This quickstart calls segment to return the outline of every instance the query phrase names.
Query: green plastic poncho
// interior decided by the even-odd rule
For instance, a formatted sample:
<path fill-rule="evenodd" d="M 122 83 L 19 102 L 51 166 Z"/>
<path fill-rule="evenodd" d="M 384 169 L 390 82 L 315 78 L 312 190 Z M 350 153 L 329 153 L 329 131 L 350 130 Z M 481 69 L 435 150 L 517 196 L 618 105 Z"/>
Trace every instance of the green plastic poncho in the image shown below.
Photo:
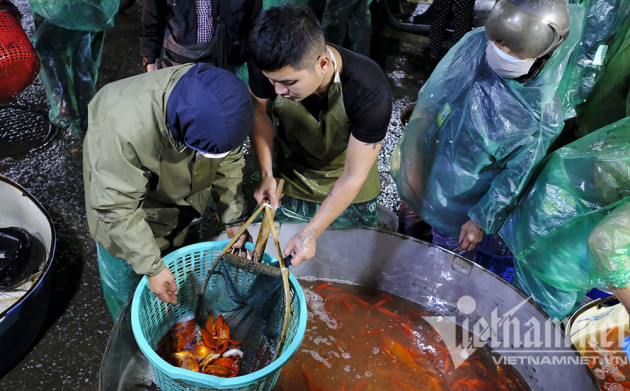
<path fill-rule="evenodd" d="M 104 31 L 114 26 L 114 17 L 118 10 L 120 0 L 29 0 L 29 4 L 33 12 L 38 14 L 54 25 L 70 30 L 91 31 Z"/>
<path fill-rule="evenodd" d="M 370 11 L 370 5 L 373 0 L 326 0 L 322 16 L 322 21 L 321 26 L 327 42 L 343 46 L 347 38 L 351 43 L 349 47 L 353 52 L 365 55 L 369 54 L 371 34 L 371 23 L 372 17 Z"/>
<path fill-rule="evenodd" d="M 298 5 L 309 5 L 309 2 L 314 0 L 262 0 L 262 9 L 265 10 L 271 7 L 275 6 L 279 6 L 288 3 L 290 3 Z"/>
<path fill-rule="evenodd" d="M 575 50 L 570 59 L 559 90 L 567 118 L 576 117 L 576 111 L 575 107 L 586 100 L 594 87 L 602 72 L 602 67 L 608 46 L 624 21 L 630 13 L 630 0 L 585 0 L 586 10 L 586 15 L 579 48 Z"/>
<path fill-rule="evenodd" d="M 119 6 L 119 0 L 28 0 L 35 17 L 37 28 L 32 38 L 34 47 L 41 61 L 40 75 L 45 88 L 48 101 L 50 105 L 49 121 L 57 127 L 71 127 L 74 132 L 81 133 L 86 130 L 88 117 L 87 105 L 96 92 L 96 84 L 104 40 L 104 31 L 113 27 L 115 15 Z"/>
<path fill-rule="evenodd" d="M 608 49 L 604 66 L 604 70 L 601 75 L 586 102 L 576 107 L 578 115 L 577 127 L 579 135 L 585 135 L 630 115 L 630 107 L 626 103 L 630 103 L 627 99 L 630 89 L 630 18 L 627 18 L 615 37 Z"/>
<path fill-rule="evenodd" d="M 377 203 L 376 199 L 369 201 L 350 204 L 330 225 L 337 229 L 345 229 L 363 227 L 375 227 L 378 222 Z M 277 209 L 274 221 L 278 222 L 299 223 L 308 223 L 315 215 L 321 206 L 321 203 L 311 202 L 283 195 L 281 206 Z"/>
<path fill-rule="evenodd" d="M 556 93 L 567 59 L 579 36 L 581 6 L 571 5 L 571 32 L 575 31 L 553 54 L 540 74 L 533 81 L 522 84 L 516 81 L 499 77 L 487 64 L 485 50 L 488 44 L 483 27 L 470 32 L 448 52 L 419 93 L 418 100 L 404 135 L 398 143 L 392 156 L 392 174 L 400 195 L 422 219 L 442 234 L 458 237 L 461 226 L 470 218 L 487 233 L 496 233 L 503 224 L 509 211 L 527 182 L 534 167 L 544 156 L 548 147 L 563 127 L 563 110 Z"/>
<path fill-rule="evenodd" d="M 587 291 L 594 287 L 623 287 L 630 283 L 630 226 L 628 222 L 630 215 L 630 118 L 625 118 L 578 140 L 552 153 L 538 176 L 532 183 L 500 232 L 501 236 L 516 257 L 515 285 L 533 297 L 550 316 L 560 319 L 571 313 Z"/>

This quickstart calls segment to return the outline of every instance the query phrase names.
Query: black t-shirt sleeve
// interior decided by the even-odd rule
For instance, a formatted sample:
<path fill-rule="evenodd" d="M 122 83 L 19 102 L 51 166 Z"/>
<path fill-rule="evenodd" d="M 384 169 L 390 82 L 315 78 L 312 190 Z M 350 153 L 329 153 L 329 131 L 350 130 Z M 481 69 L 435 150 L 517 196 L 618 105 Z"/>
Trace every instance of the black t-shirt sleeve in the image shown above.
<path fill-rule="evenodd" d="M 371 59 L 336 46 L 335 47 L 343 56 L 343 68 L 341 76 L 346 114 L 352 123 L 351 128 L 352 135 L 358 140 L 365 143 L 378 143 L 385 138 L 388 128 L 392 111 L 392 100 L 391 91 L 388 81 L 380 67 Z"/>
<path fill-rule="evenodd" d="M 371 59 L 335 45 L 334 47 L 341 53 L 343 60 L 343 68 L 340 76 L 342 85 L 346 113 L 351 123 L 351 134 L 358 140 L 365 143 L 377 143 L 383 140 L 387 132 L 392 111 L 392 101 L 391 92 L 388 81 L 380 67 Z M 275 99 L 277 95 L 273 86 L 253 62 L 249 60 L 248 64 L 249 74 L 249 85 L 252 92 L 256 97 L 263 99 Z"/>
<path fill-rule="evenodd" d="M 255 96 L 261 99 L 275 99 L 276 95 L 275 90 L 273 86 L 269 81 L 269 80 L 255 64 L 251 60 L 247 62 L 248 68 L 249 84 L 250 89 Z"/>

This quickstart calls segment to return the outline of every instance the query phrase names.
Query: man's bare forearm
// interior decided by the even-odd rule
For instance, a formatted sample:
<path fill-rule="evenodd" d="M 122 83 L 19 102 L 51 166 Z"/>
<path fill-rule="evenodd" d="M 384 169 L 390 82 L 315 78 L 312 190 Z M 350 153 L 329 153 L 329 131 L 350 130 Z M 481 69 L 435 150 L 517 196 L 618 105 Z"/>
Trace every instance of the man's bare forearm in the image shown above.
<path fill-rule="evenodd" d="M 254 120 L 252 130 L 250 134 L 250 139 L 252 143 L 258 159 L 260 171 L 262 177 L 272 176 L 273 131 L 271 118 L 269 115 L 269 107 L 270 101 L 259 99 L 253 96 L 254 102 Z"/>
<path fill-rule="evenodd" d="M 313 236 L 316 238 L 320 236 L 323 231 L 342 213 L 343 213 L 356 197 L 365 181 L 360 178 L 354 178 L 349 175 L 346 176 L 342 175 L 335 183 L 327 195 L 321 206 L 315 215 L 304 229 L 303 233 Z"/>

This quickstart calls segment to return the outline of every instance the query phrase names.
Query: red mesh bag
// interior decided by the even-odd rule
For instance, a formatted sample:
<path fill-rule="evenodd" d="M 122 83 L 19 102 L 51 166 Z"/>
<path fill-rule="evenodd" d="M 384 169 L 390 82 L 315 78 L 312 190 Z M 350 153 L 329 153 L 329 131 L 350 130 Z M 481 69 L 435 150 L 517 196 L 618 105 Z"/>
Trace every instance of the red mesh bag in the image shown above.
<path fill-rule="evenodd" d="M 21 91 L 29 85 L 37 75 L 40 67 L 39 59 L 17 17 L 7 12 L 0 12 L 0 101 L 13 96 Z"/>

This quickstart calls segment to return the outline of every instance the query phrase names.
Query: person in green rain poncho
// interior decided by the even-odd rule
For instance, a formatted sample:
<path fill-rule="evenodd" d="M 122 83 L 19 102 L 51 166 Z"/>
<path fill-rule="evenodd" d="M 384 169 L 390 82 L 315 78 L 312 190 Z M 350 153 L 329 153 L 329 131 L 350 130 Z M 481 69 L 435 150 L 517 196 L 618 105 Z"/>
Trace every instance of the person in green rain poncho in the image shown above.
<path fill-rule="evenodd" d="M 545 155 L 549 146 L 562 129 L 564 114 L 556 92 L 569 54 L 576 43 L 582 18 L 571 14 L 579 13 L 582 8 L 570 8 L 565 0 L 499 0 L 489 15 L 485 26 L 469 33 L 449 51 L 419 92 L 417 102 L 407 107 L 402 114 L 403 120 L 410 119 L 404 135 L 399 141 L 392 156 L 392 174 L 401 197 L 417 215 L 432 227 L 433 243 L 472 258 L 476 247 L 485 234 L 494 234 L 500 229 L 536 165 Z"/>
<path fill-rule="evenodd" d="M 293 264 L 298 264 L 314 256 L 316 249 L 316 238 L 330 225 L 339 228 L 373 226 L 377 223 L 376 199 L 380 192 L 380 180 L 376 159 L 387 130 L 391 113 L 391 93 L 387 79 L 377 64 L 368 58 L 332 44 L 326 44 L 318 19 L 309 8 L 286 4 L 265 10 L 251 34 L 249 43 L 253 59 L 249 65 L 258 69 L 250 79 L 250 89 L 254 98 L 254 124 L 250 138 L 254 144 L 260 166 L 261 182 L 255 194 L 258 204 L 262 203 L 264 198 L 269 198 L 272 206 L 277 207 L 275 174 L 285 180 L 284 196 L 276 214 L 278 221 L 309 222 L 302 230 L 290 239 L 284 250 L 285 256 L 294 253 Z"/>
<path fill-rule="evenodd" d="M 550 316 L 560 319 L 571 314 L 581 304 L 586 292 L 592 288 L 610 289 L 630 314 L 630 116 L 630 71 L 627 66 L 630 55 L 630 20 L 626 20 L 608 50 L 605 68 L 588 100 L 578 108 L 579 122 L 584 132 L 589 134 L 549 155 L 544 167 L 528 188 L 500 232 L 516 257 L 514 283 L 534 299 Z"/>
<path fill-rule="evenodd" d="M 630 314 L 630 116 L 592 133 L 552 153 L 548 158 L 544 167 L 532 182 L 499 233 L 516 257 L 514 284 L 530 296 L 553 318 L 561 319 L 570 314 L 578 308 L 586 292 L 592 288 L 610 288 Z"/>
<path fill-rule="evenodd" d="M 58 127 L 69 128 L 77 134 L 82 134 L 87 130 L 88 114 L 88 104 L 96 92 L 96 85 L 103 47 L 105 31 L 113 27 L 115 15 L 119 6 L 119 0 L 29 0 L 29 4 L 34 14 L 35 32 L 32 38 L 34 47 L 41 61 L 40 75 L 43 83 L 50 108 L 48 117 L 51 123 Z"/>

